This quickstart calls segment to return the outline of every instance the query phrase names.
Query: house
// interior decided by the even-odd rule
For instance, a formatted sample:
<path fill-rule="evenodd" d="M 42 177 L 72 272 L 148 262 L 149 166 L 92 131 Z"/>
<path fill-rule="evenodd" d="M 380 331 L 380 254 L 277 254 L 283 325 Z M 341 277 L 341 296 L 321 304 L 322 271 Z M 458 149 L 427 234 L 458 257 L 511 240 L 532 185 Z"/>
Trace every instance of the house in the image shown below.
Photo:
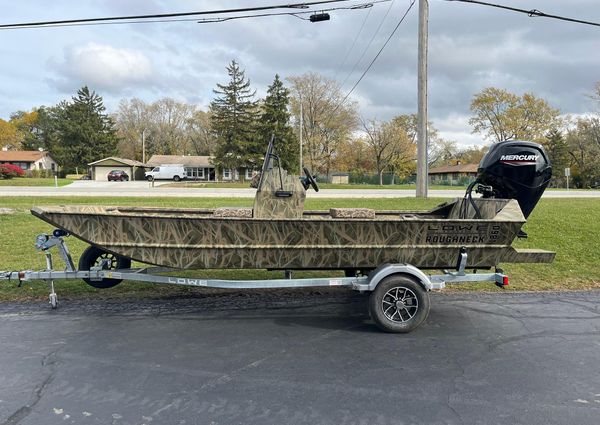
<path fill-rule="evenodd" d="M 466 181 L 472 180 L 476 177 L 478 166 L 478 164 L 459 164 L 454 165 L 431 168 L 428 173 L 431 184 L 460 184 Z"/>
<path fill-rule="evenodd" d="M 216 169 L 211 156 L 172 155 L 153 155 L 147 163 L 149 167 L 172 164 L 182 164 L 186 171 L 186 178 L 191 180 L 212 181 L 236 181 L 242 178 L 246 180 L 251 180 L 254 174 L 252 170 L 248 168 L 232 169 L 227 168 L 220 170 L 220 174 Z"/>
<path fill-rule="evenodd" d="M 148 166 L 152 168 L 161 165 L 178 164 L 182 164 L 186 171 L 186 178 L 188 179 L 208 181 L 215 181 L 215 166 L 211 164 L 211 157 L 207 156 L 175 155 L 153 155 L 147 163 Z"/>
<path fill-rule="evenodd" d="M 29 174 L 35 170 L 47 170 L 53 172 L 58 171 L 58 164 L 47 151 L 16 151 L 2 150 L 0 153 L 0 163 L 7 163 L 15 165 L 19 167 Z"/>
<path fill-rule="evenodd" d="M 115 157 L 109 157 L 88 164 L 90 167 L 92 180 L 101 181 L 106 181 L 108 173 L 113 170 L 120 170 L 125 172 L 129 176 L 130 180 L 144 180 L 144 176 L 147 166 L 141 162 L 133 160 Z"/>

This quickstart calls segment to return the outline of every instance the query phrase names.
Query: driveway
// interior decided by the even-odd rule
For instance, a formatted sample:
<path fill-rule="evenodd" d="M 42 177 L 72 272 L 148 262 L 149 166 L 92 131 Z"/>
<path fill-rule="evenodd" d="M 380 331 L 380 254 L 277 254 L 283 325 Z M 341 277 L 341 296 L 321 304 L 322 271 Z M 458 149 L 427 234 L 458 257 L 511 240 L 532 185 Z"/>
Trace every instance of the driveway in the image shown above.
<path fill-rule="evenodd" d="M 0 424 L 25 424 L 399 424 L 598 424 L 600 413 L 600 292 L 562 293 L 433 294 L 429 319 L 411 335 L 379 333 L 365 315 L 364 296 L 344 291 L 265 292 L 198 294 L 190 298 L 132 302 L 118 301 L 64 301 L 56 312 L 41 303 L 0 304 Z"/>
<path fill-rule="evenodd" d="M 250 188 L 196 188 L 174 187 L 160 187 L 171 181 L 158 182 L 152 187 L 151 183 L 145 181 L 117 182 L 77 181 L 69 185 L 61 187 L 20 187 L 0 186 L 0 196 L 86 196 L 109 197 L 232 197 L 253 198 L 257 190 Z M 307 191 L 307 197 L 312 198 L 386 198 L 415 197 L 415 190 L 381 189 L 322 189 L 317 193 L 311 190 Z M 573 191 L 553 190 L 547 190 L 543 196 L 549 198 L 600 198 L 600 190 Z M 454 198 L 464 196 L 464 190 L 429 190 L 429 197 L 436 198 Z"/>

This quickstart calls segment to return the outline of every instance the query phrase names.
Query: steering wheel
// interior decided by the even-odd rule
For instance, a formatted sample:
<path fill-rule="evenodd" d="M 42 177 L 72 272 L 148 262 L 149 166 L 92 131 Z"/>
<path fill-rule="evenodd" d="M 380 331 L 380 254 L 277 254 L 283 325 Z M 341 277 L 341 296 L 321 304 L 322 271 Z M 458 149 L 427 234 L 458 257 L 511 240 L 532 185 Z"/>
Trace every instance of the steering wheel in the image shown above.
<path fill-rule="evenodd" d="M 317 183 L 314 178 L 306 167 L 303 167 L 303 170 L 306 177 L 307 181 L 310 185 L 317 193 L 319 190 Z"/>

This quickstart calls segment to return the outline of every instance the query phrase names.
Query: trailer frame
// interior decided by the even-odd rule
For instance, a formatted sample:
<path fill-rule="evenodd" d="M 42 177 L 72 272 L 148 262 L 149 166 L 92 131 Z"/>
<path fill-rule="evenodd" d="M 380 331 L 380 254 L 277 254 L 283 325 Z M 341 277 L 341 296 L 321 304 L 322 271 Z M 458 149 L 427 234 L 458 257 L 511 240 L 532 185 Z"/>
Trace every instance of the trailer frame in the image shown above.
<path fill-rule="evenodd" d="M 45 253 L 46 263 L 46 270 L 0 271 L 0 281 L 17 282 L 20 287 L 23 282 L 42 280 L 48 284 L 49 292 L 49 303 L 53 309 L 58 308 L 58 298 L 55 288 L 54 280 L 88 279 L 92 281 L 101 281 L 105 279 L 118 279 L 150 283 L 215 288 L 238 289 L 262 289 L 324 287 L 344 287 L 364 293 L 369 292 L 378 299 L 370 303 L 370 313 L 376 324 L 382 329 L 389 332 L 410 332 L 424 321 L 429 311 L 429 291 L 443 289 L 447 283 L 492 282 L 502 287 L 508 285 L 508 278 L 500 268 L 491 273 L 466 273 L 468 254 L 465 249 L 461 249 L 455 271 L 444 270 L 441 274 L 428 274 L 409 264 L 382 264 L 365 276 L 347 277 L 293 278 L 292 271 L 285 271 L 284 279 L 230 280 L 203 278 L 195 278 L 155 274 L 165 272 L 172 272 L 178 269 L 151 267 L 111 270 L 109 262 L 105 260 L 87 270 L 77 270 L 64 239 L 69 234 L 61 229 L 56 229 L 50 234 L 41 234 L 36 237 L 35 248 Z M 65 265 L 64 270 L 55 270 L 51 250 L 55 246 Z M 400 283 L 390 285 L 391 289 L 384 291 L 377 290 L 385 282 L 386 287 L 395 280 Z M 386 308 L 395 312 L 391 319 L 385 313 Z M 372 311 L 378 308 L 384 311 Z M 398 314 L 399 320 L 393 318 Z"/>

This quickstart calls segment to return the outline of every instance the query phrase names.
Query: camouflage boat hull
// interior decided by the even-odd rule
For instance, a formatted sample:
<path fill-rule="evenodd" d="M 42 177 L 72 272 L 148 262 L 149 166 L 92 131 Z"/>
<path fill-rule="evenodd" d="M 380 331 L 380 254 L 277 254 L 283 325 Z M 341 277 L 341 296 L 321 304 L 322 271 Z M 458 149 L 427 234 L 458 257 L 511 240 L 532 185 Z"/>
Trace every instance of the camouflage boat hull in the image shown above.
<path fill-rule="evenodd" d="M 468 268 L 488 268 L 503 262 L 551 262 L 555 256 L 552 252 L 536 250 L 515 250 L 511 245 L 525 221 L 516 201 L 477 199 L 484 219 L 459 218 L 459 211 L 464 211 L 461 199 L 426 212 L 379 211 L 366 214 L 355 209 L 305 212 L 300 218 L 254 218 L 249 209 L 221 209 L 215 210 L 81 206 L 37 207 L 31 210 L 34 215 L 84 241 L 110 252 L 149 264 L 187 269 L 251 268 L 264 269 L 371 269 L 385 263 L 408 263 L 420 268 L 438 269 L 455 267 L 462 247 L 466 248 L 469 255 Z M 468 210 L 467 218 L 474 213 Z"/>

